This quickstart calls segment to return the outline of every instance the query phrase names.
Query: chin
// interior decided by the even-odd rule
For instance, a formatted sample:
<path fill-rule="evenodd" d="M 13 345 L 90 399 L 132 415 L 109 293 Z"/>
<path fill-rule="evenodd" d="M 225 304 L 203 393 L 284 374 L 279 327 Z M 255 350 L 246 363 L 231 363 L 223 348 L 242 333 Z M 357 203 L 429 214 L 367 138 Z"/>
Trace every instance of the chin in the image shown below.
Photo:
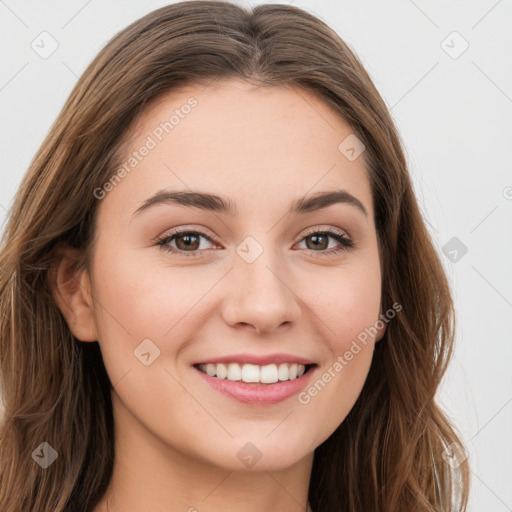
<path fill-rule="evenodd" d="M 229 471 L 277 471 L 286 469 L 296 464 L 314 451 L 315 446 L 306 446 L 304 436 L 298 435 L 294 440 L 282 434 L 271 439 L 273 433 L 265 440 L 265 435 L 260 432 L 253 439 L 249 434 L 243 438 L 231 439 L 225 443 L 215 443 L 219 451 L 215 453 L 210 453 L 207 457 L 210 463 Z"/>

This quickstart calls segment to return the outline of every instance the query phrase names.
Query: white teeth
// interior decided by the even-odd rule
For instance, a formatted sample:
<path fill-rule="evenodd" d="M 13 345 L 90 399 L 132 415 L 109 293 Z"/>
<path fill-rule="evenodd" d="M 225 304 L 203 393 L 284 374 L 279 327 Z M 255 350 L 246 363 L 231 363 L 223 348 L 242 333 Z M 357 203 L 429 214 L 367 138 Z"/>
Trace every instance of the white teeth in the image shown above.
<path fill-rule="evenodd" d="M 261 367 L 261 382 L 264 383 L 274 383 L 278 381 L 278 372 L 277 367 L 275 364 L 272 364 Z"/>
<path fill-rule="evenodd" d="M 260 381 L 260 368 L 256 365 L 250 364 L 246 364 L 242 366 L 241 377 L 242 381 L 247 383 L 258 382 Z"/>
<path fill-rule="evenodd" d="M 280 381 L 290 380 L 289 379 L 289 369 L 287 363 L 283 363 L 279 365 L 278 373 L 278 377 Z"/>
<path fill-rule="evenodd" d="M 209 363 L 199 365 L 199 369 L 210 376 L 222 379 L 226 378 L 231 381 L 242 381 L 248 383 L 258 383 L 271 384 L 280 381 L 292 380 L 301 377 L 305 372 L 305 365 L 295 363 L 291 364 L 285 363 L 260 366 L 252 364 L 245 364 L 231 363 L 227 365 L 220 363 L 217 364 Z"/>
<path fill-rule="evenodd" d="M 236 363 L 231 363 L 228 365 L 227 378 L 228 380 L 235 381 L 241 380 L 242 376 L 242 374 L 240 366 Z"/>
<path fill-rule="evenodd" d="M 216 367 L 216 376 L 221 379 L 223 379 L 227 377 L 228 372 L 227 367 L 223 364 L 217 364 Z"/>

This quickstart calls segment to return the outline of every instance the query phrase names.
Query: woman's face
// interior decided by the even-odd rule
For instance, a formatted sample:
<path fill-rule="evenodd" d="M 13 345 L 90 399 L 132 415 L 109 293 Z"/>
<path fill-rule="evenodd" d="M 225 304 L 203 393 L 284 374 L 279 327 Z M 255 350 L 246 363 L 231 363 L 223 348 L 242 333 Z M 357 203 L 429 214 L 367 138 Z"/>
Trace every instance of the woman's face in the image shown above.
<path fill-rule="evenodd" d="M 253 467 L 268 470 L 288 467 L 308 455 L 332 433 L 351 410 L 366 380 L 376 340 L 369 335 L 365 344 L 357 338 L 380 318 L 381 275 L 370 185 L 353 131 L 328 105 L 307 91 L 289 88 L 257 88 L 239 80 L 179 89 L 152 103 L 132 129 L 126 169 L 100 191 L 95 244 L 90 281 L 93 299 L 93 326 L 113 388 L 114 412 L 120 435 L 157 446 L 161 452 L 178 454 L 231 470 Z M 343 191 L 338 201 L 311 201 L 315 196 Z M 300 377 L 293 377 L 303 372 L 298 363 L 314 364 Z M 217 195 L 222 201 L 191 194 Z M 267 380 L 240 384 L 240 372 L 244 381 Z M 181 193 L 176 201 L 167 195 Z"/>

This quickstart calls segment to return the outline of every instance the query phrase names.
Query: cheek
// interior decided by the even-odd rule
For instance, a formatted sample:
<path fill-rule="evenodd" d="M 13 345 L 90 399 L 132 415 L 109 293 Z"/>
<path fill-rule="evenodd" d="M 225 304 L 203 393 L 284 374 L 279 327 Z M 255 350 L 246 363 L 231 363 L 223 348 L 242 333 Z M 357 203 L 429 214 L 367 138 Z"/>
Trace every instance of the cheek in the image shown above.
<path fill-rule="evenodd" d="M 209 287 L 192 286 L 190 279 L 192 273 L 164 267 L 158 263 L 138 258 L 128 251 L 120 249 L 116 251 L 109 248 L 98 248 L 96 255 L 96 264 L 94 270 L 94 282 L 95 316 L 103 359 L 110 378 L 113 383 L 119 381 L 127 372 L 131 372 L 130 380 L 135 379 L 135 373 L 159 366 L 166 360 L 175 359 L 180 348 L 180 343 L 169 343 L 169 340 L 187 339 L 186 327 L 190 328 L 190 319 L 193 315 L 193 307 Z M 152 362 L 150 367 L 146 367 L 140 357 L 149 351 Z"/>
<path fill-rule="evenodd" d="M 309 386 L 299 397 L 299 401 L 310 414 L 305 416 L 304 422 L 310 423 L 311 431 L 315 431 L 315 417 L 323 417 L 323 428 L 316 431 L 319 435 L 315 442 L 320 442 L 342 422 L 354 405 L 365 383 L 373 356 L 374 348 L 375 327 L 379 316 L 381 293 L 379 268 L 378 264 L 369 266 L 341 268 L 333 275 L 316 280 L 316 292 L 309 294 L 314 298 L 310 304 L 320 320 L 317 324 L 322 333 L 328 349 L 328 354 Z"/>
<path fill-rule="evenodd" d="M 121 329 L 125 334 L 129 332 L 132 338 L 151 337 L 160 338 L 170 331 L 177 328 L 181 322 L 192 310 L 194 306 L 215 283 L 215 277 L 203 272 L 204 279 L 198 277 L 198 267 L 180 268 L 167 267 L 159 260 L 157 261 L 134 257 L 130 260 L 128 252 L 126 256 L 118 255 L 115 259 L 105 257 L 105 261 L 116 262 L 98 268 L 95 278 L 98 283 L 96 297 L 102 314 L 99 320 L 103 334 L 111 326 L 117 330 Z"/>
<path fill-rule="evenodd" d="M 380 270 L 377 262 L 371 265 L 348 266 L 335 269 L 331 268 L 326 272 L 318 272 L 315 276 L 311 275 L 309 279 L 303 281 L 301 296 L 317 317 L 324 333 L 326 338 L 330 340 L 331 349 L 337 353 L 344 352 L 351 341 L 370 327 L 375 325 L 379 315 L 381 296 Z"/>

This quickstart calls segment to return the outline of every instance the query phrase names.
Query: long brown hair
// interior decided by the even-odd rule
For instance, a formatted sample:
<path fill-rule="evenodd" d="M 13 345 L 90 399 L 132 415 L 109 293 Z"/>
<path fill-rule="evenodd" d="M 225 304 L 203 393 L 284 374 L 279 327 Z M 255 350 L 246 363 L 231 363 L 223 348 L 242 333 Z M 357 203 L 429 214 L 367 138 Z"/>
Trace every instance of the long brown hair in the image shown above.
<path fill-rule="evenodd" d="M 14 200 L 0 250 L 0 351 L 4 410 L 0 431 L 0 509 L 4 512 L 93 510 L 107 488 L 113 470 L 114 436 L 109 381 L 97 343 L 83 343 L 74 338 L 52 295 L 50 280 L 58 248 L 64 244 L 82 250 L 82 265 L 88 265 L 98 203 L 94 192 L 112 177 L 121 161 L 123 136 L 151 99 L 186 83 L 206 84 L 216 79 L 241 78 L 261 86 L 293 85 L 308 90 L 328 102 L 351 127 L 367 148 L 363 154 L 373 195 L 376 227 L 382 259 L 382 311 L 397 303 L 403 306 L 376 347 L 368 378 L 355 405 L 338 429 L 316 449 L 308 497 L 314 511 L 332 512 L 389 511 L 397 512 L 458 511 L 466 508 L 469 486 L 468 460 L 456 464 L 445 462 L 447 450 L 463 447 L 454 427 L 434 398 L 453 351 L 455 316 L 449 285 L 417 203 L 400 141 L 387 107 L 355 54 L 327 24 L 301 9 L 286 5 L 259 5 L 250 11 L 223 1 L 185 1 L 155 10 L 121 31 L 102 50 L 81 76 L 28 170 Z M 45 469 L 35 462 L 34 453 L 46 442 L 56 451 L 58 460 Z"/>

